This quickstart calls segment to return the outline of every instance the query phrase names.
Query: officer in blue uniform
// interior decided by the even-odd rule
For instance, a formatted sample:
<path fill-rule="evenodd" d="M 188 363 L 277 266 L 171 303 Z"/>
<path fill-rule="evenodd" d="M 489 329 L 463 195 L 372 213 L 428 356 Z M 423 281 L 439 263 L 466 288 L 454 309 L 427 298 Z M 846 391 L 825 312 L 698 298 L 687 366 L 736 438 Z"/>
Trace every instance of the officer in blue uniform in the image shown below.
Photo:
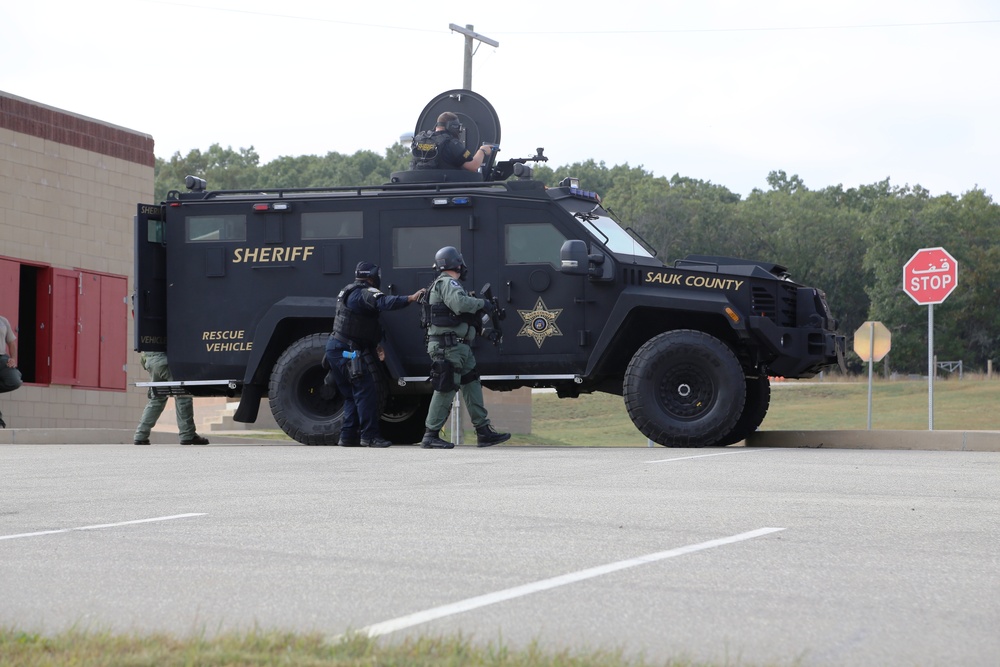
<path fill-rule="evenodd" d="M 393 443 L 381 437 L 379 426 L 380 417 L 378 395 L 375 377 L 369 370 L 374 364 L 373 354 L 381 355 L 379 343 L 384 335 L 378 319 L 381 312 L 400 309 L 419 299 L 425 291 L 424 288 L 408 296 L 392 296 L 380 292 L 381 278 L 380 268 L 374 263 L 363 261 L 356 266 L 354 282 L 342 289 L 338 295 L 338 305 L 332 333 L 326 346 L 325 356 L 336 386 L 344 401 L 342 428 L 338 444 L 344 446 L 388 447 Z"/>
<path fill-rule="evenodd" d="M 459 137 L 463 126 L 454 112 L 444 112 L 438 116 L 434 132 L 425 131 L 418 134 L 414 139 L 412 146 L 411 170 L 434 169 L 464 169 L 471 172 L 477 172 L 492 151 L 492 146 L 484 143 L 475 153 L 471 153 Z"/>

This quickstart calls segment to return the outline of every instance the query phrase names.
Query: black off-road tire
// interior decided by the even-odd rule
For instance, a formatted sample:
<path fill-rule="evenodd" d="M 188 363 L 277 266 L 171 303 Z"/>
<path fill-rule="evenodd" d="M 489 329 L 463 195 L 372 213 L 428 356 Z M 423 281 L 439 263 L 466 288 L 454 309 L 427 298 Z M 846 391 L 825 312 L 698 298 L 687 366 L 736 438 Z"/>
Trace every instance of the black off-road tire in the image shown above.
<path fill-rule="evenodd" d="M 626 371 L 623 389 L 625 404 L 630 417 L 638 429 L 652 441 L 668 447 L 702 447 L 716 444 L 733 430 L 743 411 L 746 394 L 745 376 L 737 358 L 727 345 L 713 336 L 695 330 L 677 330 L 660 334 L 646 342 L 634 355 Z"/>
<path fill-rule="evenodd" d="M 297 340 L 282 353 L 272 370 L 269 381 L 268 392 L 272 413 L 277 423 L 287 435 L 298 442 L 308 445 L 337 445 L 343 418 L 343 400 L 334 387 L 323 385 L 327 371 L 321 366 L 329 334 L 314 334 Z"/>
<path fill-rule="evenodd" d="M 771 393 L 769 380 L 766 374 L 762 373 L 756 377 L 747 377 L 746 382 L 746 398 L 743 412 L 730 434 L 723 438 L 716 445 L 721 446 L 728 446 L 743 440 L 756 431 L 764 419 L 768 411 Z"/>

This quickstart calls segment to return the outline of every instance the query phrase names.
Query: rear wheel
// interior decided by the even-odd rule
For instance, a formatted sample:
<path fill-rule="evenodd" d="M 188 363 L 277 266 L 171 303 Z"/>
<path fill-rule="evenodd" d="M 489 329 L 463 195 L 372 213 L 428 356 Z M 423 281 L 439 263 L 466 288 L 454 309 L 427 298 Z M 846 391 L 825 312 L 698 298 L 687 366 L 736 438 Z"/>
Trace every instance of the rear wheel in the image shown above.
<path fill-rule="evenodd" d="M 314 334 L 297 340 L 282 353 L 274 367 L 269 381 L 268 394 L 273 415 L 277 423 L 288 436 L 301 443 L 309 445 L 336 445 L 341 428 L 343 413 L 343 400 L 337 392 L 335 387 L 323 384 L 326 371 L 322 366 L 328 334 Z"/>
<path fill-rule="evenodd" d="M 731 432 L 743 411 L 746 393 L 744 374 L 738 360 L 728 346 L 713 336 L 695 330 L 680 330 L 663 333 L 647 341 L 634 355 L 626 371 L 623 390 L 626 407 L 630 417 L 638 429 L 652 441 L 671 447 L 701 447 L 715 444 Z"/>
<path fill-rule="evenodd" d="M 425 429 L 425 421 L 432 395 L 397 395 L 388 397 L 381 416 L 380 429 L 383 437 L 390 440 L 395 444 L 415 444 L 421 442 Z"/>

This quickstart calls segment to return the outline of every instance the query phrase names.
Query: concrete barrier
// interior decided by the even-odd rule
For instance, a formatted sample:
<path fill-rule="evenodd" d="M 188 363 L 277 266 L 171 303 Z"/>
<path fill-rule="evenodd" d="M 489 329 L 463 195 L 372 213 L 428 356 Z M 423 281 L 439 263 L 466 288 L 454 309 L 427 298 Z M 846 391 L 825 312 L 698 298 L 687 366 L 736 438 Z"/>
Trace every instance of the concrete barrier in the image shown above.
<path fill-rule="evenodd" d="M 828 431 L 758 431 L 747 438 L 745 445 L 749 447 L 786 447 L 852 449 L 885 449 L 1000 452 L 1000 431 L 964 431 L 856 430 L 832 430 Z"/>
<path fill-rule="evenodd" d="M 880 430 L 866 431 L 837 430 L 833 431 L 757 431 L 743 443 L 748 447 L 825 448 L 835 449 L 883 449 L 1000 452 L 1000 431 L 894 431 Z M 122 429 L 51 429 L 43 428 L 20 429 L 0 429 L 0 445 L 7 444 L 132 444 L 133 431 Z M 248 432 L 207 433 L 213 444 L 261 444 L 298 446 L 296 442 L 286 438 L 265 437 L 262 433 Z M 179 445 L 177 433 L 153 431 L 150 438 L 152 445 Z"/>
<path fill-rule="evenodd" d="M 96 444 L 122 444 L 133 445 L 134 430 L 128 429 L 71 429 L 45 428 L 15 429 L 0 429 L 0 445 L 9 444 L 55 445 Z M 221 434 L 211 433 L 207 434 L 212 444 L 252 444 L 299 445 L 289 439 L 262 438 L 260 433 L 246 432 Z M 154 431 L 150 435 L 151 445 L 179 445 L 179 437 L 177 433 Z"/>

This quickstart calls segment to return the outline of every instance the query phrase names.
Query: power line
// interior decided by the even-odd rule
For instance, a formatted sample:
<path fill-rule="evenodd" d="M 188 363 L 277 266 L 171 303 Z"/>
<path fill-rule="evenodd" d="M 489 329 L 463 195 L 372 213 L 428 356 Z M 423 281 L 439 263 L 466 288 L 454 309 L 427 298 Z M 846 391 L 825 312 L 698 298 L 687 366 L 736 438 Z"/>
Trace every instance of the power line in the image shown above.
<path fill-rule="evenodd" d="M 407 26 L 398 26 L 382 24 L 355 22 L 350 22 L 341 20 L 270 12 L 266 12 L 201 5 L 163 0 L 142 0 L 149 3 L 201 10 L 210 10 L 225 13 L 242 14 L 255 16 L 337 24 L 346 26 L 376 28 L 383 29 L 430 33 L 444 33 L 440 30 L 415 28 Z"/>
<path fill-rule="evenodd" d="M 884 24 L 866 24 L 831 26 L 754 27 L 744 28 L 708 28 L 700 29 L 696 28 L 636 30 L 564 31 L 510 32 L 494 31 L 499 34 L 516 35 L 552 35 L 589 34 L 593 35 L 630 34 L 666 34 L 752 32 L 842 30 L 892 28 L 931 27 L 969 25 L 1000 23 L 1000 19 L 990 20 L 942 22 L 908 23 Z"/>
<path fill-rule="evenodd" d="M 875 24 L 856 24 L 825 26 L 756 27 L 734 28 L 689 28 L 630 30 L 575 30 L 509 31 L 493 30 L 494 34 L 507 35 L 614 35 L 724 33 L 747 32 L 777 32 L 874 29 L 929 27 L 941 27 L 996 24 L 1000 23 L 1000 18 L 980 20 Z M 428 33 L 443 33 L 444 30 L 418 28 L 388 24 L 353 22 L 317 17 L 208 6 L 165 0 L 144 0 L 144 2 L 202 10 L 210 10 L 227 13 L 234 13 L 265 17 L 328 23 L 350 26 Z"/>

